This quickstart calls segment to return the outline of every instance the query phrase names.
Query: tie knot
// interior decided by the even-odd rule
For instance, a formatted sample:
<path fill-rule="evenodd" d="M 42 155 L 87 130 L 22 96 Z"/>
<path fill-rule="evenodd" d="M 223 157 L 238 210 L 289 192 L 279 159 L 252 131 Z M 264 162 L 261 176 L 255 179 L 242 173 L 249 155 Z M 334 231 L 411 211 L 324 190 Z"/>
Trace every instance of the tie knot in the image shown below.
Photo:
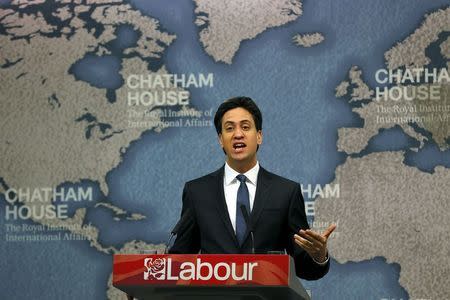
<path fill-rule="evenodd" d="M 247 178 L 246 177 L 245 175 L 241 174 L 237 175 L 236 177 L 241 183 L 245 183 Z"/>

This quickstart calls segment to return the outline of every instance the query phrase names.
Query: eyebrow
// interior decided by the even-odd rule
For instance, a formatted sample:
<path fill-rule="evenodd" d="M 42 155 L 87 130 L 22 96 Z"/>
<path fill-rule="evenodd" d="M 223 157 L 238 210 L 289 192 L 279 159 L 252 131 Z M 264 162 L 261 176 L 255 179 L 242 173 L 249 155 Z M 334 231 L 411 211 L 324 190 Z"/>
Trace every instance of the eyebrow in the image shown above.
<path fill-rule="evenodd" d="M 245 119 L 238 122 L 228 121 L 226 121 L 224 123 L 224 125 L 229 124 L 244 123 L 251 123 L 251 121 L 247 119 Z"/>

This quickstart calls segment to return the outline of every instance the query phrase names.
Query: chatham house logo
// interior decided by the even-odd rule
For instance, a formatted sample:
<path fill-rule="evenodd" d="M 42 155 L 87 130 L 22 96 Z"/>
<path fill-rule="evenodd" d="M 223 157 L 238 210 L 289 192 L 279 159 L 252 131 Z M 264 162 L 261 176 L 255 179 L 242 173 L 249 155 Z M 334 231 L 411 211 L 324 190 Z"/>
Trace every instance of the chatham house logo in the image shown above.
<path fill-rule="evenodd" d="M 144 262 L 145 268 L 146 266 L 147 271 L 144 271 L 144 280 L 165 280 L 166 278 L 166 259 L 164 258 L 159 258 L 155 259 L 151 258 L 145 258 Z"/>

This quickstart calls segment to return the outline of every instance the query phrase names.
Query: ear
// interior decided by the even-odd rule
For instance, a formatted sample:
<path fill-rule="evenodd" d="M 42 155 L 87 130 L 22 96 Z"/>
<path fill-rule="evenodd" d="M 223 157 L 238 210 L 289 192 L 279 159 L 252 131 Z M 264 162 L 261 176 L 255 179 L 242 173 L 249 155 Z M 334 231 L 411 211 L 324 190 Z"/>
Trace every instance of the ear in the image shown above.
<path fill-rule="evenodd" d="M 260 145 L 262 144 L 263 138 L 262 130 L 259 130 L 257 133 L 257 144 Z"/>
<path fill-rule="evenodd" d="M 221 132 L 218 136 L 218 139 L 219 143 L 223 149 L 223 143 L 222 136 Z"/>

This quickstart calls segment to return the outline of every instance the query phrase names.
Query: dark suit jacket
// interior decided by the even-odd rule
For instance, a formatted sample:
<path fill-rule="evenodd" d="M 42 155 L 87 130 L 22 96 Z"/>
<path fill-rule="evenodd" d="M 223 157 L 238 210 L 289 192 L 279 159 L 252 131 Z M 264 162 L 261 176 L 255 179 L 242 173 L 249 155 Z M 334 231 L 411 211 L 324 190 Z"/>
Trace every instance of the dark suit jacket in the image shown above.
<path fill-rule="evenodd" d="M 312 280 L 321 278 L 328 272 L 329 262 L 324 266 L 319 265 L 300 247 L 296 245 L 292 236 L 301 229 L 309 228 L 306 217 L 301 189 L 299 184 L 269 172 L 260 167 L 254 204 L 250 217 L 250 222 L 254 230 L 255 251 L 260 254 L 269 251 L 287 251 L 294 259 L 298 276 L 305 279 Z M 231 223 L 225 199 L 223 182 L 224 178 L 224 166 L 217 171 L 186 183 L 183 192 L 183 202 L 182 215 L 186 213 L 188 222 L 181 228 L 174 243 L 169 252 L 174 253 L 220 253 L 224 254 L 241 253 L 251 253 L 251 241 L 248 230 L 242 247 L 240 247 Z"/>

